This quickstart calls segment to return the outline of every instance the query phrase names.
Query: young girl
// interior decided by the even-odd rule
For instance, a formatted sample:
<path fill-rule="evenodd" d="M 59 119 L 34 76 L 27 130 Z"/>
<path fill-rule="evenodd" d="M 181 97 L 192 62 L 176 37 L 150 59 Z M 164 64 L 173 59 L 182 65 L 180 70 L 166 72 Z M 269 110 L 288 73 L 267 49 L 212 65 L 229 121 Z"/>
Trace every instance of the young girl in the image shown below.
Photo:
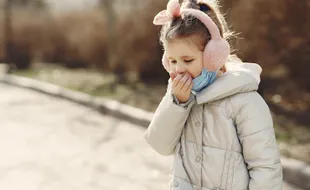
<path fill-rule="evenodd" d="M 145 134 L 146 141 L 159 153 L 163 155 L 169 155 L 174 154 L 174 161 L 171 171 L 171 189 L 176 190 L 282 190 L 282 170 L 279 151 L 276 142 L 271 115 L 268 107 L 263 99 L 256 91 L 260 82 L 261 67 L 256 64 L 246 63 L 231 60 L 229 45 L 225 39 L 228 31 L 225 22 L 214 1 L 203 0 L 199 1 L 191 0 L 184 0 L 180 8 L 178 0 L 170 0 L 167 6 L 167 10 L 162 11 L 155 16 L 154 24 L 163 25 L 160 39 L 164 47 L 163 64 L 170 76 L 167 92 L 156 110 L 154 117 Z"/>

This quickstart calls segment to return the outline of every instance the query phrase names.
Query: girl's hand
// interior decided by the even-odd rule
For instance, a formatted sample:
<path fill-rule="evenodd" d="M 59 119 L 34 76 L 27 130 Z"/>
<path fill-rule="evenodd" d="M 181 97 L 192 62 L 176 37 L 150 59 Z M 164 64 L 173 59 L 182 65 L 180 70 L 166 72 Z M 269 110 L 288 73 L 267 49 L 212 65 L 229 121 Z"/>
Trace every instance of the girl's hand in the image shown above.
<path fill-rule="evenodd" d="M 192 87 L 193 86 L 192 79 L 188 74 L 181 75 L 177 75 L 174 73 L 170 73 L 170 77 L 172 82 L 172 94 L 177 98 L 180 103 L 184 103 L 188 101 L 189 100 Z"/>

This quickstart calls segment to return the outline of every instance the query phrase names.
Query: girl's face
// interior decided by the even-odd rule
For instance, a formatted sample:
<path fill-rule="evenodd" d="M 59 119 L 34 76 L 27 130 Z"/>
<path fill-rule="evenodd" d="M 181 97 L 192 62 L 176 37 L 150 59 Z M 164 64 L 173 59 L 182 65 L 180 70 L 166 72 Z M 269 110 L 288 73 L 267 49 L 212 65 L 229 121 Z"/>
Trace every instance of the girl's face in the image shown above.
<path fill-rule="evenodd" d="M 175 39 L 164 44 L 166 56 L 168 58 L 170 67 L 171 68 L 170 72 L 173 72 L 178 75 L 181 74 L 181 75 L 188 74 L 193 78 L 195 78 L 201 74 L 203 67 L 203 53 L 196 44 L 189 40 L 183 38 L 181 39 Z"/>

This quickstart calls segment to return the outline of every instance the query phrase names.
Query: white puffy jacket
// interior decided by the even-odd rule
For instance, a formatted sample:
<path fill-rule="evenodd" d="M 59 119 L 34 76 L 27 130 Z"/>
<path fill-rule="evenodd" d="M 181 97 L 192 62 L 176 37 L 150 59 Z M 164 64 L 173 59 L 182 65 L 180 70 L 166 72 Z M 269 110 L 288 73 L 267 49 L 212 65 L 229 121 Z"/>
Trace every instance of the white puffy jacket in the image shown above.
<path fill-rule="evenodd" d="M 218 78 L 213 84 L 196 95 L 187 106 L 181 106 L 174 103 L 169 85 L 166 93 L 156 111 L 154 117 L 145 134 L 146 141 L 160 154 L 167 155 L 174 153 L 174 161 L 171 170 L 171 190 L 282 190 L 282 168 L 280 160 L 280 156 L 275 137 L 272 118 L 268 107 L 264 100 L 256 91 L 259 85 L 261 69 L 257 64 L 245 63 L 226 63 L 227 72 Z"/>

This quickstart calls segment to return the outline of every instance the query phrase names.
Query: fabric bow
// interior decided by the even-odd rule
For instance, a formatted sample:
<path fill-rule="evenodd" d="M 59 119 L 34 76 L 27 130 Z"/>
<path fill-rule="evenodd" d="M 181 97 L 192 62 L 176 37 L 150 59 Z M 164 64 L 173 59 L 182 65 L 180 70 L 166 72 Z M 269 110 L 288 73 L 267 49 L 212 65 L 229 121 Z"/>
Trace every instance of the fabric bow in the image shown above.
<path fill-rule="evenodd" d="M 180 5 L 178 1 L 179 0 L 170 0 L 167 5 L 167 10 L 164 10 L 160 12 L 154 17 L 153 24 L 156 25 L 163 25 L 170 21 L 175 17 L 177 17 L 181 15 L 181 11 Z"/>
<path fill-rule="evenodd" d="M 183 16 L 182 11 L 179 2 L 179 0 L 170 0 L 167 5 L 167 9 L 160 12 L 154 17 L 153 24 L 156 25 L 163 25 L 170 21 L 174 18 L 176 17 L 180 17 L 182 14 Z M 197 3 L 199 4 L 203 4 L 208 5 L 207 0 L 198 0 Z"/>

